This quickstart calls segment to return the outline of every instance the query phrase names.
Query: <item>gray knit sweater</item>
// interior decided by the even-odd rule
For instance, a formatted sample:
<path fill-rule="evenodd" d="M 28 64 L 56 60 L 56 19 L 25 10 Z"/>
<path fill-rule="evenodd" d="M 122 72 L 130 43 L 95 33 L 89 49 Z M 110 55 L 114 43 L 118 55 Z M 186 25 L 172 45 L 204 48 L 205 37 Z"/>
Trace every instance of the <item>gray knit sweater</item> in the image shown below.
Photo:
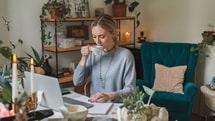
<path fill-rule="evenodd" d="M 90 90 L 90 94 L 91 96 L 98 92 L 108 93 L 112 92 L 115 96 L 114 102 L 121 102 L 121 95 L 125 96 L 131 92 L 135 87 L 136 74 L 134 58 L 132 54 L 128 49 L 120 47 L 117 47 L 109 52 L 104 52 L 103 51 L 101 55 L 96 55 L 90 54 L 87 61 L 85 66 L 83 66 L 79 64 L 78 65 L 75 70 L 73 78 L 73 82 L 75 86 L 81 85 L 85 82 L 87 77 L 90 76 L 91 80 Z"/>

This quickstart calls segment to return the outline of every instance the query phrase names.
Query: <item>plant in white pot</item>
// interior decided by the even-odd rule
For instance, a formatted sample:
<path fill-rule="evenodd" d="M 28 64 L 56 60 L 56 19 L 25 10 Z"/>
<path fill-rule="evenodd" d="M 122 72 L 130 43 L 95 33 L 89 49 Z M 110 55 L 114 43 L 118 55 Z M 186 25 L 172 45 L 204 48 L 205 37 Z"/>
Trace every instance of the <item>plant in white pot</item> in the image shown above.
<path fill-rule="evenodd" d="M 143 100 L 144 96 L 144 92 L 139 90 L 139 88 L 134 89 L 130 95 L 122 97 L 122 99 L 123 105 L 119 108 L 118 109 L 117 113 L 118 117 L 118 121 L 159 121 L 168 121 L 168 113 L 166 109 L 162 107 L 157 107 L 156 105 L 152 104 L 150 104 L 150 100 L 154 93 L 154 90 L 152 90 L 146 87 L 144 87 L 145 92 L 150 96 L 149 100 L 147 104 L 144 104 Z"/>

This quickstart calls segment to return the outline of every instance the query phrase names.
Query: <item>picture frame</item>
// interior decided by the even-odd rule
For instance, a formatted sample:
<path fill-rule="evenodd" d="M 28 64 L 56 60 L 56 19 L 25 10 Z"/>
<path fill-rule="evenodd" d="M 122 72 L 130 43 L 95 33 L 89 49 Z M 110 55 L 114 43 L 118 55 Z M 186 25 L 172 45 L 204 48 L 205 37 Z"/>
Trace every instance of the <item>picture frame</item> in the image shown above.
<path fill-rule="evenodd" d="M 71 11 L 69 16 L 72 17 L 76 17 L 81 18 L 86 17 L 90 17 L 89 4 L 88 0 L 66 0 L 66 2 Z"/>
<path fill-rule="evenodd" d="M 78 25 L 76 26 L 67 26 L 67 33 L 68 37 L 73 38 L 84 38 L 82 39 L 88 40 L 89 38 L 88 26 L 86 25 L 79 25 L 81 26 Z"/>

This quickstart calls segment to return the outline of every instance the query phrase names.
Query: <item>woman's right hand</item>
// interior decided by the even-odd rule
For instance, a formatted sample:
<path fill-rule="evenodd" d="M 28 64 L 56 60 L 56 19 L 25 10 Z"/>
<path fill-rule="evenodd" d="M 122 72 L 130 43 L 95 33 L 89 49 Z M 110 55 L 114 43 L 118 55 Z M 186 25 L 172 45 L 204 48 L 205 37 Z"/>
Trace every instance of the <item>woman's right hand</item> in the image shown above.
<path fill-rule="evenodd" d="M 82 56 L 88 56 L 91 52 L 90 50 L 90 46 L 88 45 L 86 46 L 82 46 L 81 48 L 81 52 Z"/>
<path fill-rule="evenodd" d="M 87 46 L 83 46 L 81 47 L 81 51 L 82 57 L 80 61 L 80 63 L 83 67 L 85 65 L 88 57 L 91 52 L 90 50 L 90 46 L 88 44 Z"/>

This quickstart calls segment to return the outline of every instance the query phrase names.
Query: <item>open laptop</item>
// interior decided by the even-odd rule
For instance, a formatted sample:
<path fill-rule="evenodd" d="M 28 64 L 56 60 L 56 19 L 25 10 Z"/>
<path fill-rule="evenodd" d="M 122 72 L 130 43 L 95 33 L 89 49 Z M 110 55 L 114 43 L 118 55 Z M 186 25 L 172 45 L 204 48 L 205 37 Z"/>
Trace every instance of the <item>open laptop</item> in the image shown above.
<path fill-rule="evenodd" d="M 41 102 L 40 101 L 40 105 L 50 108 L 57 111 L 60 111 L 59 108 L 60 107 L 66 104 L 67 106 L 69 101 L 72 101 L 71 104 L 78 104 L 78 103 L 88 108 L 93 107 L 93 104 L 83 102 L 79 102 L 76 100 L 72 100 L 72 98 L 68 99 L 69 98 L 65 98 L 66 102 L 64 100 L 62 96 L 62 95 L 59 83 L 57 78 L 44 75 L 34 73 L 34 78 L 35 82 L 34 83 L 35 91 L 42 91 L 43 93 L 43 98 Z M 30 90 L 31 84 L 30 80 L 31 76 L 30 72 L 25 71 L 24 73 L 25 75 L 24 84 L 24 88 L 27 93 L 30 94 Z"/>

